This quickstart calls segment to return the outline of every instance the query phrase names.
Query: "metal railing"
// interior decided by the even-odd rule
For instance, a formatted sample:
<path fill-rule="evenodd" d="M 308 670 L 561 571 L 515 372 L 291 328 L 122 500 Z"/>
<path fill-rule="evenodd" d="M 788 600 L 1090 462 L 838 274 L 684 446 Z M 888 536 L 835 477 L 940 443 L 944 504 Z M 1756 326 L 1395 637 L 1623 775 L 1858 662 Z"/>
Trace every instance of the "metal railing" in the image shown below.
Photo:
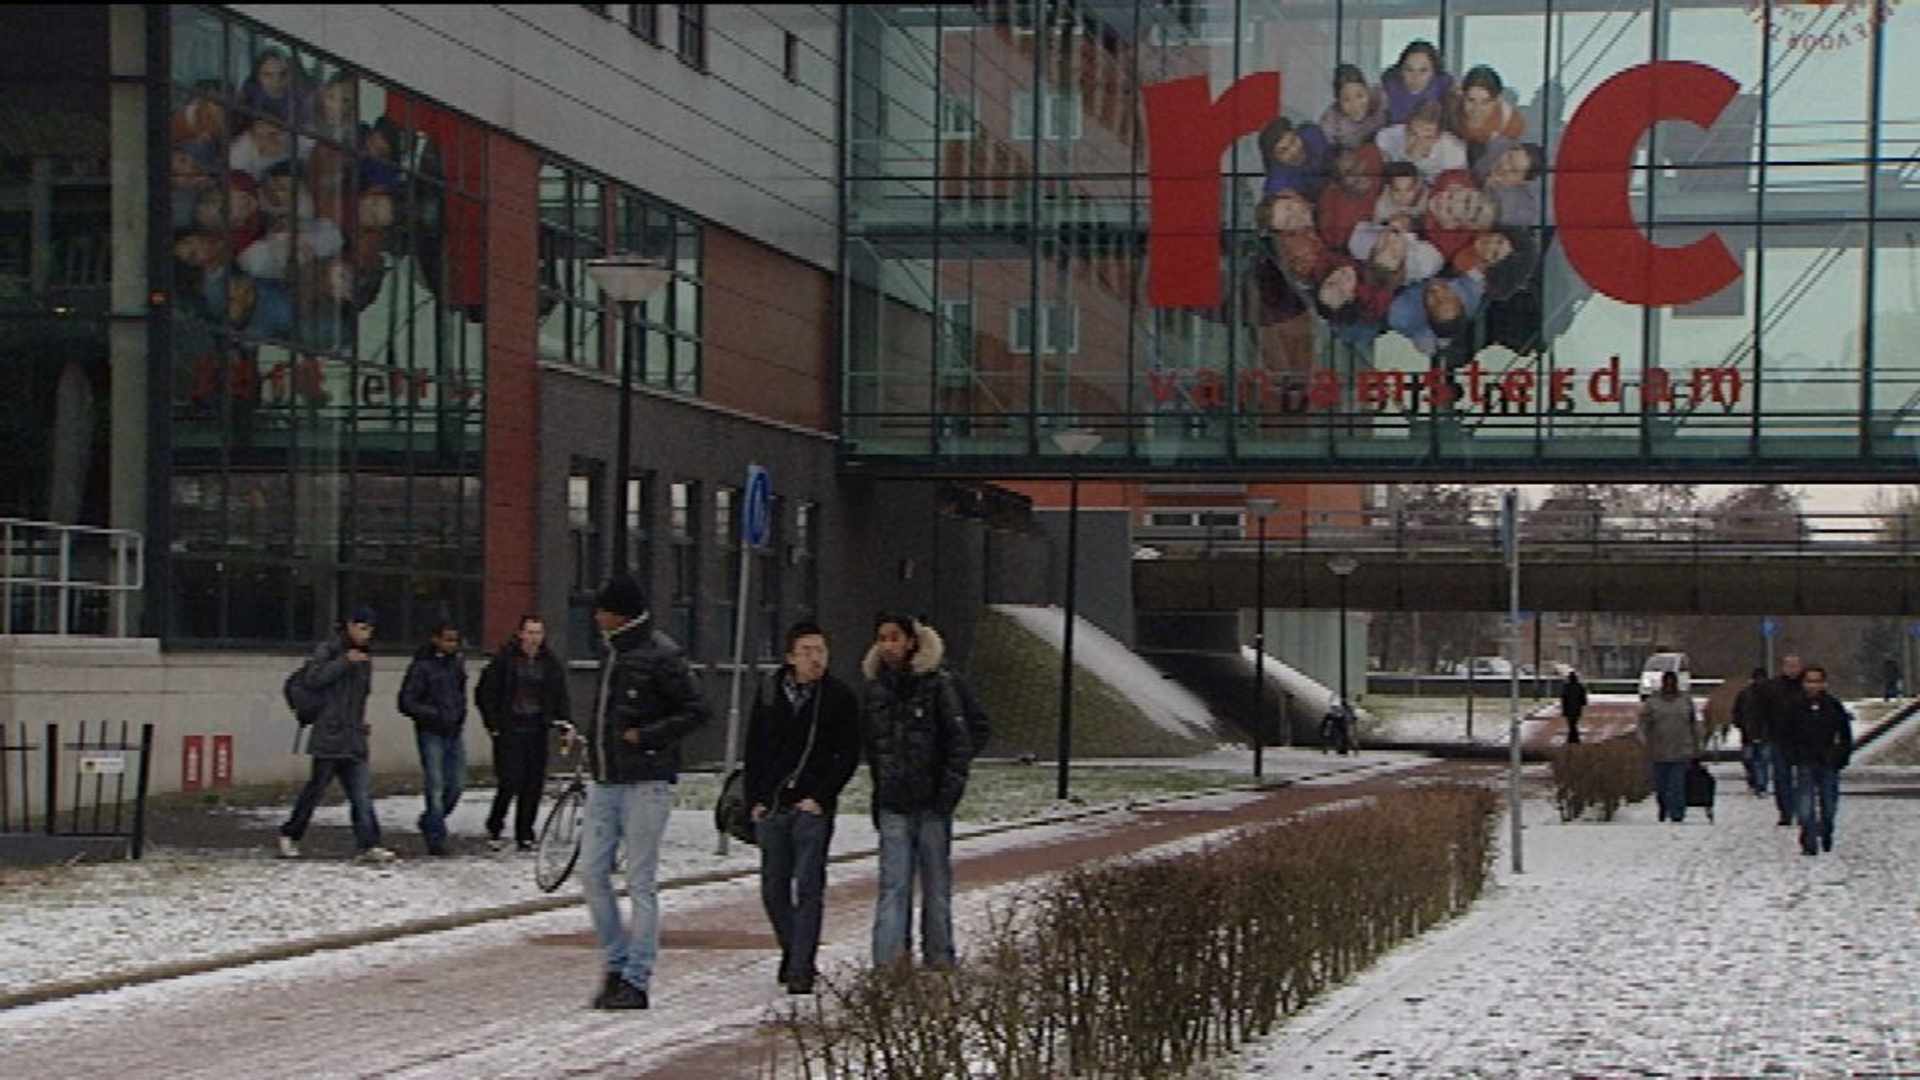
<path fill-rule="evenodd" d="M 0 634 L 81 634 L 127 636 L 130 602 L 144 587 L 144 538 L 139 532 L 0 517 Z"/>
<path fill-rule="evenodd" d="M 1684 550 L 1687 556 L 1845 556 L 1920 557 L 1920 523 L 1899 515 L 1705 511 L 1634 515 L 1552 510 L 1521 514 L 1518 528 L 1522 547 L 1536 551 L 1580 552 L 1597 557 L 1662 559 Z M 1498 554 L 1502 542 L 1498 510 L 1453 511 L 1421 509 L 1281 510 L 1267 517 L 1266 548 L 1270 552 L 1432 555 L 1449 552 Z M 1241 529 L 1182 527 L 1137 527 L 1134 536 L 1138 558 L 1189 558 L 1254 552 L 1257 542 Z"/>

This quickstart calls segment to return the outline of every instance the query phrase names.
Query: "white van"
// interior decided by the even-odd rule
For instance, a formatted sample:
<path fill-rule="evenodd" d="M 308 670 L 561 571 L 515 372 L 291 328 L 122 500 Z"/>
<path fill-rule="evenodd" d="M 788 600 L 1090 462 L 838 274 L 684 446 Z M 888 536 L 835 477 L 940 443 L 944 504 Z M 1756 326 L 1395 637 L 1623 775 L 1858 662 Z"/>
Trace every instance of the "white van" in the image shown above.
<path fill-rule="evenodd" d="M 1639 681 L 1639 696 L 1645 698 L 1660 692 L 1663 675 L 1667 672 L 1674 672 L 1678 678 L 1678 689 L 1683 695 L 1691 692 L 1690 662 L 1687 654 L 1680 652 L 1659 652 L 1651 655 L 1644 664 Z"/>

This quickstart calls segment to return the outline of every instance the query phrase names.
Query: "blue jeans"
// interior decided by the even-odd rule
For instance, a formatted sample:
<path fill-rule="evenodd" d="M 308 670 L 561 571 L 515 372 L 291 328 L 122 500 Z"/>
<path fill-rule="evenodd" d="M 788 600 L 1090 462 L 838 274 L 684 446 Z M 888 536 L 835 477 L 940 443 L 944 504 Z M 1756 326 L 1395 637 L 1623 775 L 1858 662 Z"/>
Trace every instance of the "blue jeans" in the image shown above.
<path fill-rule="evenodd" d="M 908 955 L 914 879 L 919 877 L 922 901 L 921 944 L 923 962 L 929 967 L 947 967 L 955 963 L 951 903 L 952 880 L 951 859 L 952 817 L 927 810 L 905 813 L 881 809 L 875 812 L 879 838 L 879 881 L 872 941 L 872 960 L 876 968 Z"/>
<path fill-rule="evenodd" d="M 366 761 L 348 758 L 314 757 L 310 777 L 300 793 L 289 819 L 280 829 L 281 834 L 297 842 L 304 836 L 315 808 L 334 778 L 338 778 L 349 802 L 351 822 L 357 850 L 364 851 L 380 844 L 380 829 L 369 795 L 370 768 Z"/>
<path fill-rule="evenodd" d="M 656 877 L 660 846 L 671 812 L 671 785 L 663 780 L 626 783 L 589 783 L 586 803 L 581 855 L 581 878 L 592 924 L 608 973 L 617 973 L 639 990 L 647 990 L 658 952 L 659 919 Z M 624 928 L 612 881 L 616 850 L 624 851 L 627 890 L 633 909 L 631 924 Z"/>
<path fill-rule="evenodd" d="M 416 728 L 416 741 L 424 777 L 425 808 L 417 821 L 430 854 L 445 854 L 448 832 L 445 821 L 458 804 L 464 787 L 465 767 L 464 741 L 459 733 L 446 736 Z"/>
<path fill-rule="evenodd" d="M 1780 818 L 1791 821 L 1797 812 L 1797 801 L 1795 797 L 1794 768 L 1786 762 L 1778 741 L 1769 743 L 1769 748 L 1776 805 Z"/>
<path fill-rule="evenodd" d="M 1832 847 L 1838 796 L 1838 771 L 1822 765 L 1795 765 L 1794 770 L 1794 788 L 1797 799 L 1797 814 L 1800 825 L 1800 841 L 1803 851 L 1812 852 L 1817 846 Z"/>
<path fill-rule="evenodd" d="M 1757 794 L 1764 794 L 1768 791 L 1771 759 L 1771 749 L 1765 742 L 1751 743 L 1743 740 L 1741 754 L 1747 782 L 1751 791 Z"/>
<path fill-rule="evenodd" d="M 760 880 L 762 901 L 781 948 L 782 970 L 793 980 L 812 979 L 821 931 L 827 857 L 834 826 L 832 817 L 785 806 L 767 813 L 756 825 L 756 839 L 761 852 Z"/>
<path fill-rule="evenodd" d="M 1689 760 L 1653 761 L 1653 782 L 1662 818 L 1678 822 L 1684 821 L 1686 808 L 1685 781 Z"/>

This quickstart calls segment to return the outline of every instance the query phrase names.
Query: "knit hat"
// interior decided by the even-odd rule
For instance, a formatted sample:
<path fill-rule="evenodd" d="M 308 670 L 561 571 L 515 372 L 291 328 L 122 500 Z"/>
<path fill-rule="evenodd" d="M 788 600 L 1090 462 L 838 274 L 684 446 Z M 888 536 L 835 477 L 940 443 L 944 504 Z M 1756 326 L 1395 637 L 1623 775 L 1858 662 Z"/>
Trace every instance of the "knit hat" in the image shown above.
<path fill-rule="evenodd" d="M 646 614 L 648 610 L 647 599 L 639 583 L 628 573 L 614 573 L 601 587 L 595 595 L 595 605 L 597 609 L 633 618 Z"/>
<path fill-rule="evenodd" d="M 371 626 L 377 624 L 377 612 L 371 604 L 362 603 L 354 606 L 348 612 L 346 621 L 363 624 Z"/>

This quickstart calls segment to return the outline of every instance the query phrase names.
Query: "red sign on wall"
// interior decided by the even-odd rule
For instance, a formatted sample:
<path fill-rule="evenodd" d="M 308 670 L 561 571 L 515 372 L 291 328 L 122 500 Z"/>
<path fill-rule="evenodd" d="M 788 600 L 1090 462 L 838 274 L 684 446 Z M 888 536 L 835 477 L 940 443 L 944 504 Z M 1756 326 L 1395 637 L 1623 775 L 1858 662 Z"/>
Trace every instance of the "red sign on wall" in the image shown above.
<path fill-rule="evenodd" d="M 181 787 L 183 791 L 196 791 L 204 786 L 204 737 L 200 735 L 188 735 L 183 737 Z"/>
<path fill-rule="evenodd" d="M 229 734 L 217 734 L 212 737 L 212 749 L 210 786 L 214 788 L 232 787 L 233 781 L 233 736 Z"/>

